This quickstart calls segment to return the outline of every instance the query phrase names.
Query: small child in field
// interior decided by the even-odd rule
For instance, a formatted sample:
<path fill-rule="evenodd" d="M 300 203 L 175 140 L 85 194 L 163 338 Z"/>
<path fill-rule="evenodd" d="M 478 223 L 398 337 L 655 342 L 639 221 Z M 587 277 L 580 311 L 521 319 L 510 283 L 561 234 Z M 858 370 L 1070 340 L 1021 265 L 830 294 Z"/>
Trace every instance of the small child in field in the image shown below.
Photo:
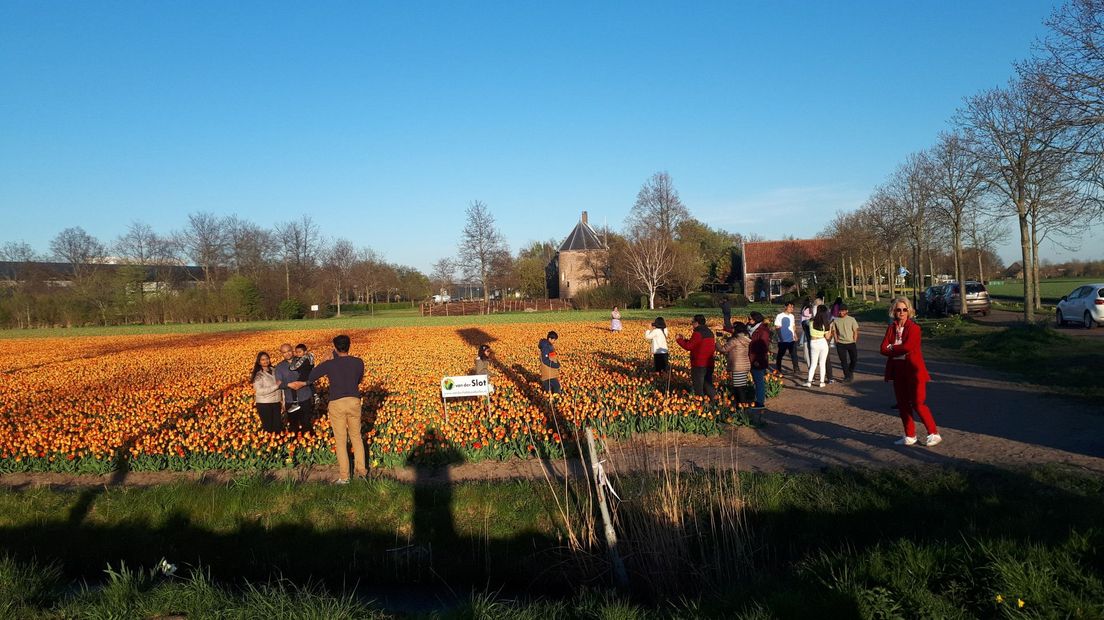
<path fill-rule="evenodd" d="M 310 352 L 307 345 L 300 343 L 294 348 L 295 354 L 289 364 L 290 369 L 297 372 L 299 381 L 309 382 L 309 376 L 315 365 L 313 353 Z M 286 408 L 289 413 L 297 412 L 301 407 L 298 402 L 294 402 Z"/>

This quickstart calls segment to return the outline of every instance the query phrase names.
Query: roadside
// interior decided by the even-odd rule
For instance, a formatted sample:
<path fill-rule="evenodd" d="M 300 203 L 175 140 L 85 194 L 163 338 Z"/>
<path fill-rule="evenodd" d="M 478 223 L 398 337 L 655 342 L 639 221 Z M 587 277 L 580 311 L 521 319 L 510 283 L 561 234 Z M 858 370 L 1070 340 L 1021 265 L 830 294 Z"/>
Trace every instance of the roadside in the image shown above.
<path fill-rule="evenodd" d="M 1058 330 L 1063 334 L 1073 337 L 1081 337 L 1104 338 L 1104 328 L 1085 329 L 1083 326 L 1070 324 L 1063 326 L 1056 325 L 1053 311 L 1044 310 L 1037 313 L 1037 323 Z M 988 316 L 974 315 L 972 318 L 979 323 L 996 327 L 1018 327 L 1023 325 L 1023 313 L 1006 310 L 993 309 Z"/>

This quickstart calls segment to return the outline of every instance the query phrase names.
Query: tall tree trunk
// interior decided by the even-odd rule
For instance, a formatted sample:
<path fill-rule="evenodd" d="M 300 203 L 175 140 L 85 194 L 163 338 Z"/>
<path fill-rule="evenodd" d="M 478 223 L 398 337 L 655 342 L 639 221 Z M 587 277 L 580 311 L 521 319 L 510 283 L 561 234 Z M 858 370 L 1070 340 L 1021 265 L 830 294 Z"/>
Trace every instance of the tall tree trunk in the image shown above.
<path fill-rule="evenodd" d="M 1024 320 L 1028 323 L 1034 323 L 1035 319 L 1033 280 L 1032 271 L 1034 262 L 1030 238 L 1029 225 L 1026 212 L 1022 205 L 1022 197 L 1018 206 L 1018 221 L 1020 233 L 1020 240 L 1023 271 L 1024 291 L 1023 301 L 1024 305 Z M 980 249 L 978 247 L 980 264 Z"/>
<path fill-rule="evenodd" d="M 964 294 L 964 284 L 965 280 L 961 254 L 962 250 L 961 232 L 960 227 L 955 227 L 953 234 L 953 250 L 954 258 L 955 278 L 960 287 L 960 294 Z M 967 310 L 964 297 L 958 314 L 967 315 Z"/>
<path fill-rule="evenodd" d="M 975 252 L 977 256 L 978 270 L 978 281 L 985 283 L 983 268 L 982 259 L 982 255 L 980 251 Z"/>
<path fill-rule="evenodd" d="M 1033 279 L 1033 301 L 1035 310 L 1041 310 L 1041 295 L 1040 266 L 1038 258 L 1039 254 L 1039 243 L 1037 237 L 1037 231 L 1033 221 L 1032 223 L 1031 235 L 1033 263 L 1032 275 Z"/>

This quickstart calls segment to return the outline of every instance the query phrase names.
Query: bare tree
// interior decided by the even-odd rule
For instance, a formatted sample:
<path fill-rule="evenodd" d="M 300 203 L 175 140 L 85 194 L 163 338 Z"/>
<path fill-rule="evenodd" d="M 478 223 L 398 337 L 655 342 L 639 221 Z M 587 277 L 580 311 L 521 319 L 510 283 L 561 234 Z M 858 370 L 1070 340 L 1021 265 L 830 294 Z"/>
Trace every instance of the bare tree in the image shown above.
<path fill-rule="evenodd" d="M 225 220 L 225 228 L 227 237 L 228 259 L 228 266 L 234 271 L 255 280 L 273 258 L 274 237 L 273 233 L 251 222 L 245 221 L 233 216 Z"/>
<path fill-rule="evenodd" d="M 203 270 L 205 283 L 212 284 L 214 271 L 225 265 L 228 257 L 229 243 L 225 220 L 210 213 L 199 212 L 188 215 L 188 225 L 176 234 L 175 238 L 184 255 L 195 265 Z"/>
<path fill-rule="evenodd" d="M 688 209 L 682 202 L 670 176 L 667 172 L 663 171 L 654 174 L 641 188 L 628 217 L 629 229 L 634 236 L 650 236 L 650 232 L 658 233 L 664 239 L 673 240 L 679 224 L 690 217 Z"/>
<path fill-rule="evenodd" d="M 1033 252 L 1031 236 L 1030 201 L 1034 184 L 1045 183 L 1044 177 L 1053 167 L 1053 158 L 1063 156 L 1063 130 L 1056 122 L 1056 107 L 1036 74 L 1024 72 L 1009 83 L 1007 88 L 990 90 L 970 98 L 965 109 L 959 113 L 959 124 L 971 130 L 969 147 L 980 160 L 989 186 L 1003 198 L 1016 215 L 1020 233 L 1021 258 L 1024 269 L 1024 319 L 1029 323 L 1035 321 L 1035 298 L 1034 266 L 1037 258 Z"/>
<path fill-rule="evenodd" d="M 940 221 L 947 225 L 950 232 L 955 278 L 960 284 L 966 281 L 962 256 L 964 237 L 970 216 L 975 214 L 980 205 L 980 199 L 986 188 L 985 177 L 981 168 L 981 161 L 958 132 L 941 134 L 938 144 L 933 148 L 931 156 L 933 163 L 933 182 L 938 199 L 934 205 Z M 967 314 L 967 306 L 963 302 L 959 314 Z"/>
<path fill-rule="evenodd" d="M 342 296 L 351 274 L 357 260 L 357 253 L 352 243 L 342 238 L 333 242 L 329 249 L 325 251 L 323 258 L 323 268 L 333 283 L 335 291 L 336 315 L 340 317 L 341 313 Z"/>
<path fill-rule="evenodd" d="M 985 253 L 991 253 L 996 244 L 1000 242 L 1008 236 L 1009 231 L 1005 224 L 1004 218 L 990 216 L 984 210 L 975 209 L 968 212 L 964 226 L 965 233 L 976 255 L 977 263 L 978 282 L 986 282 L 984 260 Z"/>
<path fill-rule="evenodd" d="M 278 224 L 275 228 L 276 237 L 279 243 L 284 264 L 286 293 L 291 298 L 291 282 L 293 275 L 297 282 L 304 282 L 309 280 L 312 270 L 316 267 L 318 256 L 321 250 L 321 235 L 317 226 L 310 217 L 304 215 L 299 219 Z"/>
<path fill-rule="evenodd" d="M 495 260 L 499 253 L 508 250 L 502 237 L 495 225 L 495 220 L 485 203 L 477 200 L 472 202 L 466 210 L 465 218 L 466 224 L 462 232 L 459 248 L 459 262 L 467 277 L 477 279 L 483 288 L 484 304 L 489 303 L 491 282 Z"/>
<path fill-rule="evenodd" d="M 25 271 L 29 264 L 39 259 L 38 258 L 32 247 L 26 243 L 21 241 L 19 242 L 7 242 L 0 246 L 0 260 L 11 263 L 10 274 L 10 285 L 15 285 L 24 281 L 25 275 Z"/>
<path fill-rule="evenodd" d="M 442 294 L 448 294 L 455 282 L 455 274 L 456 268 L 455 261 L 451 258 L 445 257 L 434 262 L 432 271 L 430 275 L 431 284 Z"/>
<path fill-rule="evenodd" d="M 113 246 L 113 252 L 125 262 L 130 264 L 148 266 L 163 260 L 168 252 L 166 240 L 156 233 L 149 224 L 139 221 L 132 221 L 125 233 L 117 238 Z"/>
<path fill-rule="evenodd" d="M 351 277 L 364 286 L 365 294 L 365 303 L 370 304 L 374 313 L 375 294 L 384 290 L 387 271 L 388 267 L 378 253 L 368 248 L 363 248 L 358 252 L 357 259 L 352 271 Z"/>
<path fill-rule="evenodd" d="M 665 282 L 672 270 L 674 261 L 674 254 L 671 248 L 671 241 L 660 234 L 656 229 L 649 234 L 640 234 L 629 240 L 625 247 L 626 266 L 630 279 L 637 288 L 649 297 L 649 309 L 655 309 L 655 296 L 661 285 Z"/>
<path fill-rule="evenodd" d="M 73 276 L 76 281 L 80 281 L 91 272 L 93 265 L 102 261 L 106 253 L 104 245 L 80 227 L 71 227 L 60 232 L 50 243 L 51 250 L 55 257 L 71 265 Z"/>

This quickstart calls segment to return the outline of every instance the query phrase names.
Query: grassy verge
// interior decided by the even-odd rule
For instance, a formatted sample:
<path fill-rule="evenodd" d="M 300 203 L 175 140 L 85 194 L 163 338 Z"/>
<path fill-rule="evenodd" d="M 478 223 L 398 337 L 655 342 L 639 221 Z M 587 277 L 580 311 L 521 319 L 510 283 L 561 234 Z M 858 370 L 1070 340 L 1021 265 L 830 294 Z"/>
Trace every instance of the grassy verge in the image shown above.
<path fill-rule="evenodd" d="M 1100 381 L 1100 364 L 1104 356 L 1104 342 L 1094 338 L 1074 338 L 1046 326 L 1022 326 L 1003 328 L 981 325 L 971 320 L 952 317 L 938 320 L 920 320 L 925 332 L 926 342 L 964 360 L 1011 374 L 1029 383 L 1038 385 L 1058 393 L 1097 401 L 1104 396 L 1104 386 Z"/>
<path fill-rule="evenodd" d="M 391 327 L 426 326 L 456 326 L 525 323 L 586 322 L 609 322 L 610 310 L 596 310 L 524 312 L 445 317 L 423 317 L 414 312 L 403 310 L 387 310 L 372 315 L 358 314 L 336 318 L 223 323 L 145 325 L 102 327 L 50 328 L 22 330 L 0 330 L 0 339 L 143 335 L 148 334 L 197 334 L 231 332 L 273 331 L 314 329 L 331 331 L 339 329 L 369 329 Z M 624 310 L 621 315 L 627 320 L 651 320 L 657 316 L 685 318 L 702 312 L 719 323 L 720 309 L 664 308 L 653 310 Z M 753 304 L 745 308 L 733 308 L 733 315 L 742 316 L 756 309 L 770 316 L 778 310 L 777 305 Z"/>
<path fill-rule="evenodd" d="M 446 617 L 830 617 L 1102 617 L 1104 607 L 1104 481 L 1053 467 L 1022 470 L 933 468 L 889 471 L 837 471 L 813 474 L 746 474 L 734 479 L 727 498 L 740 507 L 738 520 L 716 519 L 717 488 L 725 474 L 703 473 L 618 480 L 617 519 L 633 588 L 616 596 L 605 592 L 608 574 L 601 545 L 569 545 L 556 496 L 543 481 L 414 486 L 379 480 L 344 487 L 266 482 L 250 478 L 225 486 L 185 484 L 148 488 L 0 491 L 0 611 L 11 617 L 144 617 L 185 614 L 189 617 L 392 617 L 396 606 L 365 603 L 379 593 L 405 588 L 445 595 Z M 172 577 L 156 569 L 163 557 L 179 568 Z M 674 503 L 656 514 L 648 510 L 657 496 Z M 651 518 L 651 528 L 634 526 Z"/>
<path fill-rule="evenodd" d="M 1043 279 L 1040 284 L 1040 297 L 1047 301 L 1055 302 L 1063 296 L 1068 294 L 1077 287 L 1102 281 L 1104 278 L 1098 277 L 1094 278 L 1059 278 Z M 1024 281 L 1016 279 L 990 283 L 987 288 L 991 295 L 1013 299 L 1017 298 L 1022 299 L 1024 292 Z"/>

